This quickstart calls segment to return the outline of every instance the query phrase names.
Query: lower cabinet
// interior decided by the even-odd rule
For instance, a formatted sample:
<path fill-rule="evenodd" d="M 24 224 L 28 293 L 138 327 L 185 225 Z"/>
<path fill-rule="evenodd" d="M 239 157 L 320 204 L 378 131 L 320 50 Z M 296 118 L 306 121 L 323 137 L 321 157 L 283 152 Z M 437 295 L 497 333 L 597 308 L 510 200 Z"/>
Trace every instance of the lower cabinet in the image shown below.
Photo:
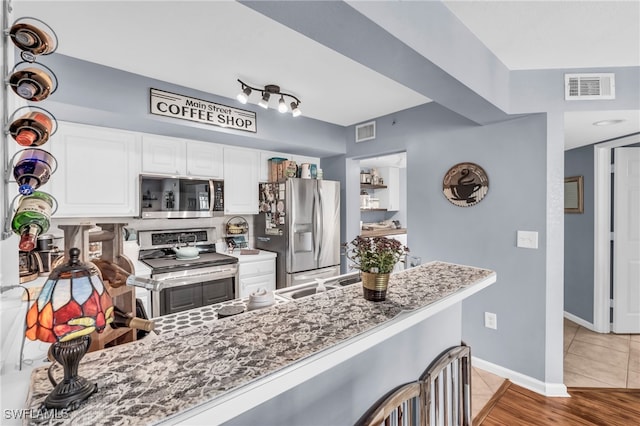
<path fill-rule="evenodd" d="M 395 234 L 393 235 L 388 235 L 387 238 L 391 238 L 395 239 L 399 241 L 405 246 L 407 246 L 407 234 Z M 400 259 L 403 261 L 397 262 L 392 272 L 399 272 L 405 269 L 406 267 L 405 265 L 406 259 Z"/>
<path fill-rule="evenodd" d="M 252 293 L 262 288 L 268 291 L 272 291 L 276 289 L 275 259 L 275 253 L 267 261 L 263 255 L 258 259 L 252 260 L 250 255 L 239 257 L 239 271 L 238 298 L 246 298 Z"/>

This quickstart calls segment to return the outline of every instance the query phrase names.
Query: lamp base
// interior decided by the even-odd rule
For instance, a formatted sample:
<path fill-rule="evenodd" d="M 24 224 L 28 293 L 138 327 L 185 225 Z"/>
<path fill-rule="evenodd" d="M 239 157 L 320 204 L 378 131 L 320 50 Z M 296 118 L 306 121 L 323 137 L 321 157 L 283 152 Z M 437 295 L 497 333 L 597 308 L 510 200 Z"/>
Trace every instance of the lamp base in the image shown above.
<path fill-rule="evenodd" d="M 68 341 L 54 343 L 51 347 L 51 354 L 64 368 L 64 380 L 56 384 L 50 373 L 48 377 L 55 387 L 53 391 L 48 395 L 43 404 L 45 408 L 52 409 L 65 409 L 72 410 L 78 407 L 80 403 L 86 399 L 92 394 L 97 391 L 98 387 L 96 383 L 91 383 L 77 374 L 80 360 L 88 350 L 91 340 L 89 336 L 84 336 Z"/>
<path fill-rule="evenodd" d="M 77 408 L 81 402 L 97 391 L 98 387 L 97 383 L 91 383 L 81 376 L 80 375 L 68 382 L 66 381 L 61 381 L 47 397 L 44 402 L 44 407 L 48 409 L 62 409 L 73 410 Z"/>

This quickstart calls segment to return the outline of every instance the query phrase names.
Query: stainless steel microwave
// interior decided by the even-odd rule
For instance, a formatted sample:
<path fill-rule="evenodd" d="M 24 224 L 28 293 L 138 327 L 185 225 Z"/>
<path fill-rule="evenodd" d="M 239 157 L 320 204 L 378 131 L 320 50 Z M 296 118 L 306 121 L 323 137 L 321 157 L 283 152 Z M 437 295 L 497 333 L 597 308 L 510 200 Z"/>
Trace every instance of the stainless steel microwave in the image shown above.
<path fill-rule="evenodd" d="M 155 218 L 196 218 L 220 216 L 224 216 L 224 186 L 222 180 L 204 179 L 196 179 L 185 177 L 172 177 L 149 175 L 140 175 L 140 217 L 144 219 Z"/>

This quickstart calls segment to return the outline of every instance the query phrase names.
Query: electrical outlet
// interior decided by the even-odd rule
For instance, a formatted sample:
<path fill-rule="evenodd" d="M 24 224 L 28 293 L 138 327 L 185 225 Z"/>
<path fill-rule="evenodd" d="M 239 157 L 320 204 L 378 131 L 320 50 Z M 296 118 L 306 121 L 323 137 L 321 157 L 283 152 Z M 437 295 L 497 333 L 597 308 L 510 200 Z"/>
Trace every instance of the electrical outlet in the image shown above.
<path fill-rule="evenodd" d="M 532 231 L 517 231 L 517 247 L 523 248 L 536 249 L 538 248 L 538 232 Z"/>
<path fill-rule="evenodd" d="M 484 324 L 486 328 L 497 329 L 497 315 L 494 313 L 489 312 L 485 312 Z"/>

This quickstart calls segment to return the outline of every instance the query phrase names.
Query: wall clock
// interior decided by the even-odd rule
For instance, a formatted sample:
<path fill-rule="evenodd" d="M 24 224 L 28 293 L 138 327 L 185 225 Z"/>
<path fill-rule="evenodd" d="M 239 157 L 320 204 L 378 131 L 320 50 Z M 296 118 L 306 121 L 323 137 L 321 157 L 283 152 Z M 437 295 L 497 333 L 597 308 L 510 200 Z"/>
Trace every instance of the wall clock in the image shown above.
<path fill-rule="evenodd" d="M 449 201 L 457 206 L 466 207 L 474 205 L 481 201 L 487 195 L 489 184 L 487 175 L 483 168 L 476 164 L 466 162 L 457 164 L 449 169 L 445 175 L 443 181 L 443 192 L 445 196 Z"/>

